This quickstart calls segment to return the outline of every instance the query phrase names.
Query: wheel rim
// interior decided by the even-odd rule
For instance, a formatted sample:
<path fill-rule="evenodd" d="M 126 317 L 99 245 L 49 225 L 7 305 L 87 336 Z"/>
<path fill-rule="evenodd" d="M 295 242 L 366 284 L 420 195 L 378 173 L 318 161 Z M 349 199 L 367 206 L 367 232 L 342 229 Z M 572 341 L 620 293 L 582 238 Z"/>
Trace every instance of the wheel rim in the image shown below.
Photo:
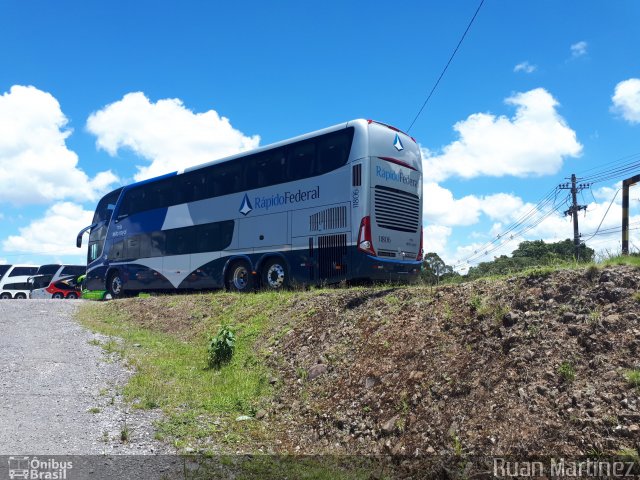
<path fill-rule="evenodd" d="M 27 297 L 22 294 L 18 294 L 14 297 L 17 299 L 27 299 L 25 298 Z"/>
<path fill-rule="evenodd" d="M 249 282 L 249 273 L 245 266 L 240 265 L 235 268 L 233 272 L 232 281 L 234 287 L 238 290 L 244 290 L 247 286 Z"/>
<path fill-rule="evenodd" d="M 112 278 L 111 285 L 111 290 L 113 295 L 118 295 L 121 293 L 122 285 L 122 281 L 118 275 L 117 275 Z"/>
<path fill-rule="evenodd" d="M 73 293 L 70 293 L 67 298 L 70 299 L 77 299 L 77 294 Z"/>
<path fill-rule="evenodd" d="M 277 263 L 270 265 L 267 271 L 267 282 L 269 287 L 275 289 L 281 288 L 284 284 L 285 278 L 285 271 L 283 266 Z"/>
<path fill-rule="evenodd" d="M 10 294 L 3 293 L 1 296 L 0 294 L 0 298 L 4 299 L 8 299 L 10 298 Z"/>
<path fill-rule="evenodd" d="M 59 293 L 55 293 L 53 296 L 54 299 L 61 299 L 62 297 L 63 296 Z"/>

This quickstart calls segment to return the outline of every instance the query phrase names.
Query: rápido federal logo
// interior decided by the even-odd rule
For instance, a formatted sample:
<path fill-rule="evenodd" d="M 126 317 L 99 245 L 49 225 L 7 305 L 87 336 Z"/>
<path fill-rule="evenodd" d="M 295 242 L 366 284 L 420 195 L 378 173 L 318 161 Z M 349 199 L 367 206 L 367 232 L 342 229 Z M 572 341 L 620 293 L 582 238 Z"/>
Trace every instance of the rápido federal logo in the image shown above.
<path fill-rule="evenodd" d="M 73 468 L 73 461 L 60 461 L 52 458 L 42 459 L 37 457 L 19 456 L 10 456 L 8 460 L 9 466 L 9 479 L 16 479 L 45 480 L 64 480 L 68 478 L 67 471 Z"/>

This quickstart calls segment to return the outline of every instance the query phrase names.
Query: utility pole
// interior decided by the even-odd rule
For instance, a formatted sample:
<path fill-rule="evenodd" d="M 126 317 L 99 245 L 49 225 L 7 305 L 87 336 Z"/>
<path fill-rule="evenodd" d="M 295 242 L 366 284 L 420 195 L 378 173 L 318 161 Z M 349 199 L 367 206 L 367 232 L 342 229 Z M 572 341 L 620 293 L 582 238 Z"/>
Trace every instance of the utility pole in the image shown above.
<path fill-rule="evenodd" d="M 622 204 L 622 255 L 629 255 L 629 190 L 630 186 L 634 185 L 640 181 L 640 175 L 636 175 L 623 181 L 623 186 L 622 193 L 623 191 Z"/>
<path fill-rule="evenodd" d="M 577 179 L 575 174 L 571 174 L 571 184 L 566 183 L 559 185 L 559 189 L 570 189 L 572 196 L 572 204 L 570 208 L 564 212 L 565 216 L 571 215 L 573 219 L 574 247 L 574 255 L 577 261 L 579 259 L 580 241 L 580 237 L 578 219 L 578 213 L 581 209 L 586 211 L 586 205 L 577 205 L 577 193 L 585 188 L 589 188 L 590 184 L 583 184 L 577 185 Z"/>

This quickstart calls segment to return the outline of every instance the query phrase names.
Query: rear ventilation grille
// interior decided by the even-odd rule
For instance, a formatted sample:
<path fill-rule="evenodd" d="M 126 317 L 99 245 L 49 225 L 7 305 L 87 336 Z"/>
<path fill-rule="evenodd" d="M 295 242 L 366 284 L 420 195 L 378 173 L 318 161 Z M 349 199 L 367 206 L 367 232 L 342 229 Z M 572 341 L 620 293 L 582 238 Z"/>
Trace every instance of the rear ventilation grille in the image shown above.
<path fill-rule="evenodd" d="M 398 231 L 416 233 L 419 229 L 421 217 L 419 196 L 393 188 L 381 186 L 375 186 L 374 208 L 376 220 L 376 224 L 380 227 Z"/>
<path fill-rule="evenodd" d="M 362 166 L 361 164 L 357 164 L 352 167 L 352 186 L 357 187 L 361 186 L 362 178 L 361 179 Z"/>
<path fill-rule="evenodd" d="M 340 207 L 334 207 L 321 211 L 310 216 L 310 231 L 314 232 L 321 231 L 338 229 L 347 227 L 347 209 L 345 205 Z"/>
<path fill-rule="evenodd" d="M 337 235 L 328 235 L 318 237 L 318 255 L 319 275 L 320 279 L 324 280 L 337 279 L 346 277 L 347 271 L 346 259 L 347 251 L 347 234 L 339 234 Z"/>

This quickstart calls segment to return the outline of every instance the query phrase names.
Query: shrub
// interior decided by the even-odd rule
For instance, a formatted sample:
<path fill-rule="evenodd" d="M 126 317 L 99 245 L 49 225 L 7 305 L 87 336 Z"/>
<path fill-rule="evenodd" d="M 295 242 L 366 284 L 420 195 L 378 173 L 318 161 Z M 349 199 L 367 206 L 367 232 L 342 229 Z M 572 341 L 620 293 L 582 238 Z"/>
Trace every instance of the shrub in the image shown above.
<path fill-rule="evenodd" d="M 629 370 L 624 373 L 624 375 L 629 385 L 633 387 L 640 389 L 640 369 L 632 369 L 634 370 Z"/>
<path fill-rule="evenodd" d="M 208 349 L 208 364 L 210 368 L 218 369 L 231 361 L 235 348 L 235 335 L 229 326 L 222 325 L 216 336 L 211 338 Z"/>
<path fill-rule="evenodd" d="M 573 366 L 570 362 L 564 361 L 557 370 L 559 374 L 565 381 L 570 382 L 574 380 L 576 375 L 575 370 Z"/>

